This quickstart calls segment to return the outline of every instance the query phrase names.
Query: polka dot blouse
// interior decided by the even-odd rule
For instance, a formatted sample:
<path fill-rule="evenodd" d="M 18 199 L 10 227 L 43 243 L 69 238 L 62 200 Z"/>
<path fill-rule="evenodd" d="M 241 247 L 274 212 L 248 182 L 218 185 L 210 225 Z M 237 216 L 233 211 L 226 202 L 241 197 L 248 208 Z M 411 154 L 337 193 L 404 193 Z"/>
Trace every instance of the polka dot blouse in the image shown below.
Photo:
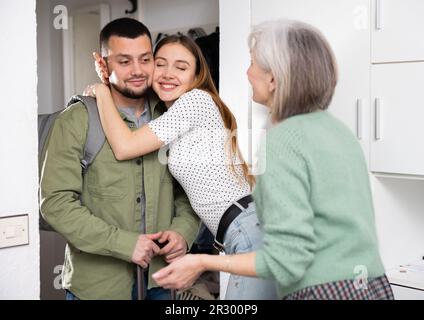
<path fill-rule="evenodd" d="M 184 94 L 161 116 L 147 124 L 159 139 L 169 146 L 168 166 L 171 173 L 184 189 L 194 210 L 214 235 L 216 234 L 220 219 L 227 208 L 235 201 L 250 193 L 249 185 L 243 178 L 241 165 L 239 160 L 233 157 L 236 173 L 231 168 L 230 152 L 227 143 L 229 132 L 225 127 L 220 113 L 211 96 L 203 90 L 195 89 Z"/>

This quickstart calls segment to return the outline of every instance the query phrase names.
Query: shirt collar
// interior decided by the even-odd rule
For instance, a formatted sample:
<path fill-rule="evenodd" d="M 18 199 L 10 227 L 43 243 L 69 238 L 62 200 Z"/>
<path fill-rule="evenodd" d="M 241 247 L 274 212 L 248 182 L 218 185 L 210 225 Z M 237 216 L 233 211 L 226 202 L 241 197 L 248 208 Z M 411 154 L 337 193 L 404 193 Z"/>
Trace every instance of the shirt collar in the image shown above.
<path fill-rule="evenodd" d="M 120 113 L 122 119 L 126 120 L 130 120 L 132 121 L 137 120 L 137 119 L 135 115 L 135 107 L 119 107 L 118 105 L 118 109 Z M 146 116 L 148 111 L 149 113 L 150 111 L 150 106 L 148 98 L 147 100 L 146 98 L 144 106 L 144 110 L 140 116 L 138 117 L 139 119 Z"/>

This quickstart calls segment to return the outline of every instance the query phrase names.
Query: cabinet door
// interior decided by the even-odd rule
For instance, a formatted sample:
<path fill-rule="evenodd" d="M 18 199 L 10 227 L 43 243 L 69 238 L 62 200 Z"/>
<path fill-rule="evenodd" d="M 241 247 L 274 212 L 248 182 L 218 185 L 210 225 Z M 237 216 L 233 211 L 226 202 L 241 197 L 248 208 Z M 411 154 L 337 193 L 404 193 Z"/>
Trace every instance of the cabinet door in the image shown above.
<path fill-rule="evenodd" d="M 415 61 L 424 60 L 424 43 L 423 39 L 424 21 L 424 1 L 420 0 L 372 0 L 372 61 L 376 63 L 381 62 Z"/>
<path fill-rule="evenodd" d="M 424 300 L 424 291 L 422 290 L 417 290 L 412 288 L 404 287 L 391 284 L 393 285 L 391 285 L 395 300 Z"/>
<path fill-rule="evenodd" d="M 339 79 L 333 100 L 329 108 L 330 112 L 340 119 L 357 135 L 368 158 L 369 138 L 369 117 L 370 57 L 370 0 L 351 0 L 347 1 L 333 0 L 322 0 L 318 1 L 304 0 L 252 0 L 252 24 L 254 25 L 263 21 L 285 18 L 300 20 L 316 27 L 324 34 L 334 51 L 339 67 Z"/>
<path fill-rule="evenodd" d="M 372 65 L 372 95 L 373 105 L 372 127 L 373 135 L 371 145 L 371 170 L 375 172 L 393 173 L 419 175 L 424 175 L 424 148 L 422 147 L 424 138 L 424 101 L 423 97 L 424 81 L 424 62 L 410 63 Z"/>

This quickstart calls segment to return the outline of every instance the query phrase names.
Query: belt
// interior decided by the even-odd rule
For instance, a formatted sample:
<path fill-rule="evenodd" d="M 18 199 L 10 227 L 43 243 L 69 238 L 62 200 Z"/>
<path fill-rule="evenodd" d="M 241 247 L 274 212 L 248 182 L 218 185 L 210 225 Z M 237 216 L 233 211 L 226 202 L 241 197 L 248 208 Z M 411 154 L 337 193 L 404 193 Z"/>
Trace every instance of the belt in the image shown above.
<path fill-rule="evenodd" d="M 213 247 L 219 251 L 224 251 L 224 237 L 227 230 L 229 226 L 232 222 L 242 211 L 240 207 L 234 203 L 224 212 L 224 213 L 220 220 L 217 231 L 216 238 L 215 236 Z M 251 195 L 248 195 L 235 202 L 247 210 L 249 204 L 254 201 Z"/>

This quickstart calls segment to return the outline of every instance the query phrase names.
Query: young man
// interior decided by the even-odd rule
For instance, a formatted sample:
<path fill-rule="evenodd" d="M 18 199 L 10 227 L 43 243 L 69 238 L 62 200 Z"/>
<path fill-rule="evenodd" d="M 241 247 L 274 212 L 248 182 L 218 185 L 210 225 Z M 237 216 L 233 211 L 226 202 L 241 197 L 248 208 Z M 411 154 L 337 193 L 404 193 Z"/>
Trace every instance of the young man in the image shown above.
<path fill-rule="evenodd" d="M 197 235 L 199 222 L 181 188 L 173 179 L 166 166 L 160 163 L 157 152 L 128 161 L 117 161 L 107 141 L 83 177 L 80 163 L 87 133 L 88 117 L 85 107 L 78 102 L 59 115 L 55 123 L 43 154 L 40 189 L 42 215 L 50 225 L 67 239 L 64 267 L 62 273 L 63 288 L 67 290 L 67 299 L 130 299 L 135 297 L 136 265 L 148 270 L 146 299 L 171 299 L 170 291 L 157 287 L 150 275 L 170 261 L 185 254 Z M 109 80 L 114 101 L 120 109 L 121 115 L 130 128 L 136 128 L 165 112 L 159 109 L 149 90 L 154 66 L 150 33 L 142 23 L 132 19 L 124 18 L 112 21 L 104 27 L 100 35 L 101 50 L 109 70 Z M 160 250 L 154 240 L 169 243 Z"/>

